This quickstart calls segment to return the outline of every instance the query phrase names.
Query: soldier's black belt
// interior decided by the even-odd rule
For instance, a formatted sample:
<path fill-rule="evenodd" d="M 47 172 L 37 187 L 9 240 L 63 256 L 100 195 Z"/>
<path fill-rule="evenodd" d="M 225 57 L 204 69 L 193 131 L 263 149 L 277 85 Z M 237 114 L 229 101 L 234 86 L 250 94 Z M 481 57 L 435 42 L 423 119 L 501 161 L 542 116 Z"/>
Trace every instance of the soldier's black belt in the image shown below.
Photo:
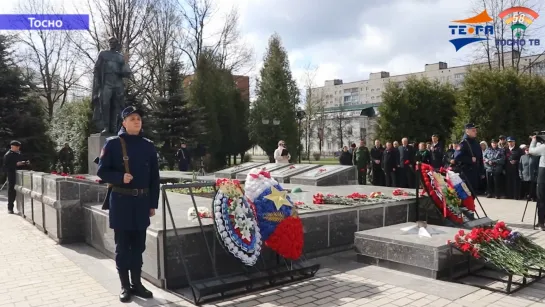
<path fill-rule="evenodd" d="M 117 187 L 113 186 L 115 187 L 112 187 L 112 192 L 115 192 L 123 195 L 132 196 L 136 197 L 141 196 L 147 195 L 149 193 L 149 189 L 132 189 Z"/>

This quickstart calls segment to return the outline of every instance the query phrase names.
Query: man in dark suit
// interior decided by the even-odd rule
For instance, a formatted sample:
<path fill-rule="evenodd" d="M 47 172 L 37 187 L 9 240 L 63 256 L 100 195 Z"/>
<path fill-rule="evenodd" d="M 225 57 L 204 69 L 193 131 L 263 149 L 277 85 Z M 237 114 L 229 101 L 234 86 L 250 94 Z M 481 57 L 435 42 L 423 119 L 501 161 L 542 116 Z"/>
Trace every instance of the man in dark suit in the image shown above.
<path fill-rule="evenodd" d="M 372 180 L 372 184 L 376 186 L 385 186 L 385 175 L 382 169 L 381 164 L 382 162 L 384 149 L 381 144 L 379 140 L 375 140 L 375 145 L 370 152 L 371 158 Z"/>
<path fill-rule="evenodd" d="M 382 167 L 385 174 L 385 183 L 387 187 L 397 187 L 397 179 L 396 172 L 400 169 L 397 167 L 399 159 L 399 153 L 398 149 L 394 148 L 391 142 L 387 142 L 386 147 L 383 153 L 382 163 Z"/>
<path fill-rule="evenodd" d="M 439 140 L 439 136 L 435 133 L 432 137 L 431 150 L 431 165 L 435 168 L 439 168 L 444 165 L 443 164 L 445 152 L 444 151 L 444 147 L 443 143 Z"/>
<path fill-rule="evenodd" d="M 523 154 L 521 149 L 517 146 L 515 138 L 511 136 L 507 138 L 507 147 L 505 150 L 505 156 L 506 160 L 505 165 L 505 192 L 506 198 L 515 199 L 520 199 L 520 191 L 521 181 L 519 175 L 519 165 L 520 159 Z"/>
<path fill-rule="evenodd" d="M 403 138 L 401 146 L 399 146 L 399 171 L 400 187 L 407 188 L 415 188 L 415 175 L 414 171 L 415 159 L 415 152 L 414 148 L 409 143 L 407 138 Z"/>

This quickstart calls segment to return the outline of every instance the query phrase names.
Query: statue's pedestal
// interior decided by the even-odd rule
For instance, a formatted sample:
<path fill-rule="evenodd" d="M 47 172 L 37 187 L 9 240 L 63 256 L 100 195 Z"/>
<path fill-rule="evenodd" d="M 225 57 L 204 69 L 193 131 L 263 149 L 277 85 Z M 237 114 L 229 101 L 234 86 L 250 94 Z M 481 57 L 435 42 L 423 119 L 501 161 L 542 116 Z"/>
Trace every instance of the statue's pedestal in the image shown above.
<path fill-rule="evenodd" d="M 108 136 L 97 134 L 91 134 L 88 138 L 88 173 L 91 175 L 97 175 L 98 165 L 93 161 L 98 157 L 99 157 L 102 149 L 104 145 L 105 141 Z"/>

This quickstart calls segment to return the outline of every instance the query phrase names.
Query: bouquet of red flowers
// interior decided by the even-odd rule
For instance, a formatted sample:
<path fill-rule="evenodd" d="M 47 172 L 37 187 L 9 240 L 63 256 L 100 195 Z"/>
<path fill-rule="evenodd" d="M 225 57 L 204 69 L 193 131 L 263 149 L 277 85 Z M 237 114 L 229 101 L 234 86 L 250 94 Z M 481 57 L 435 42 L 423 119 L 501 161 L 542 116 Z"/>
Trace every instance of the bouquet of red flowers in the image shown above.
<path fill-rule="evenodd" d="M 447 242 L 452 244 L 462 251 L 468 253 L 473 257 L 477 259 L 482 259 L 495 266 L 515 275 L 525 276 L 529 274 L 528 267 L 545 268 L 545 249 L 525 237 L 520 232 L 510 230 L 504 222 L 500 221 L 492 228 L 473 228 L 469 233 L 461 229 L 455 236 L 453 242 Z"/>

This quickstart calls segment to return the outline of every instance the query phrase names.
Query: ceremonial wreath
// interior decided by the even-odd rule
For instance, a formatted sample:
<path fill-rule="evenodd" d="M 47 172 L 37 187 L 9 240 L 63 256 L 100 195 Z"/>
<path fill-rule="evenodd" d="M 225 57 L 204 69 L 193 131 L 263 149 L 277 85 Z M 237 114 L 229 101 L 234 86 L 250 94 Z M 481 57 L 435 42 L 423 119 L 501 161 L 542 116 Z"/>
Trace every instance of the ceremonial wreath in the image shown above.
<path fill-rule="evenodd" d="M 251 170 L 248 175 L 243 189 L 238 181 L 227 179 L 218 179 L 216 183 L 218 190 L 213 202 L 214 222 L 215 229 L 219 239 L 227 250 L 246 265 L 253 266 L 260 255 L 263 243 L 286 259 L 296 260 L 300 258 L 303 248 L 303 226 L 296 208 L 284 189 L 271 177 L 269 172 L 257 168 Z"/>
<path fill-rule="evenodd" d="M 469 232 L 465 232 L 461 230 L 455 235 L 454 240 L 448 242 L 461 251 L 469 254 L 476 259 L 481 259 L 511 274 L 522 276 L 529 276 L 529 268 L 545 268 L 545 249 L 524 236 L 519 232 L 511 230 L 504 222 L 500 221 L 492 228 L 474 228 Z"/>
<path fill-rule="evenodd" d="M 462 224 L 469 216 L 473 216 L 475 209 L 474 197 L 465 183 L 458 174 L 450 170 L 442 169 L 436 172 L 431 165 L 422 163 L 420 166 L 420 170 L 422 177 L 424 187 L 424 191 L 428 193 L 433 202 L 440 210 L 447 219 L 457 224 Z"/>
<path fill-rule="evenodd" d="M 229 252 L 242 261 L 245 265 L 252 266 L 256 263 L 261 251 L 262 243 L 260 231 L 256 218 L 256 214 L 255 210 L 246 200 L 241 187 L 238 181 L 226 179 L 218 179 L 216 183 L 218 190 L 213 202 L 214 220 L 214 224 L 216 232 L 220 241 Z"/>

